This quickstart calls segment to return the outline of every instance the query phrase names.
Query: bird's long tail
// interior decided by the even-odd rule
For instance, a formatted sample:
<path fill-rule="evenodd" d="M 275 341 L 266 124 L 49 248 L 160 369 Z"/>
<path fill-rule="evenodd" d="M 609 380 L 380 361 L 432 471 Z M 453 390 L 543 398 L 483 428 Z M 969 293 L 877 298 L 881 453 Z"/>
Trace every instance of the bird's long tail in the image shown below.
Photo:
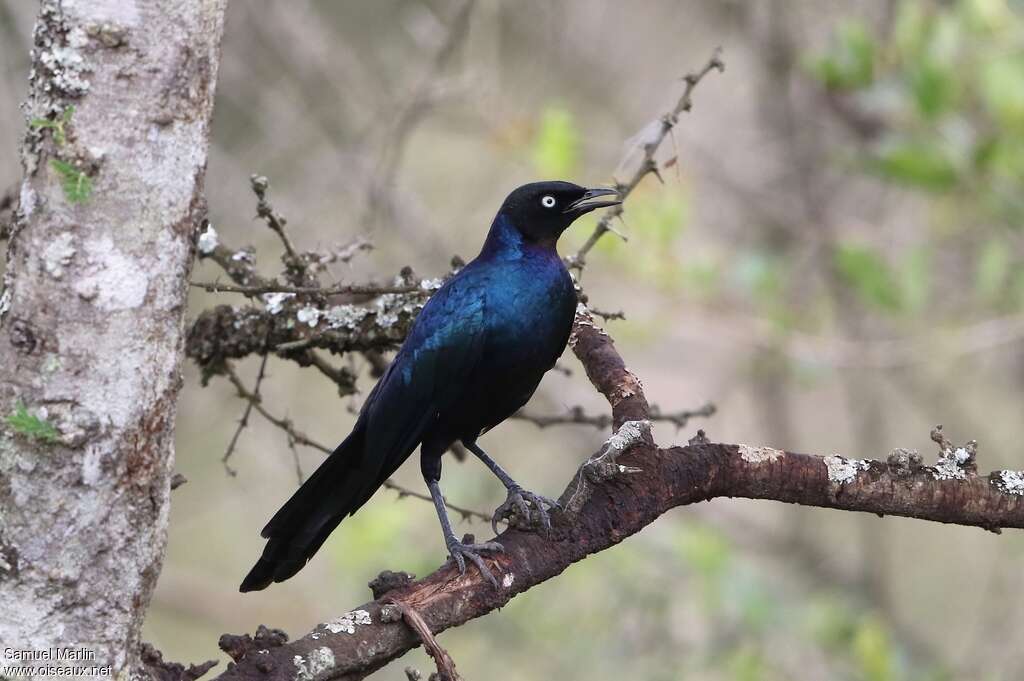
<path fill-rule="evenodd" d="M 357 427 L 305 482 L 273 517 L 262 531 L 262 536 L 268 539 L 262 555 L 240 585 L 240 591 L 245 592 L 264 589 L 273 582 L 281 582 L 295 575 L 316 552 L 341 521 L 365 503 L 380 484 L 376 479 L 380 472 L 366 470 L 364 452 L 365 440 L 363 427 Z"/>

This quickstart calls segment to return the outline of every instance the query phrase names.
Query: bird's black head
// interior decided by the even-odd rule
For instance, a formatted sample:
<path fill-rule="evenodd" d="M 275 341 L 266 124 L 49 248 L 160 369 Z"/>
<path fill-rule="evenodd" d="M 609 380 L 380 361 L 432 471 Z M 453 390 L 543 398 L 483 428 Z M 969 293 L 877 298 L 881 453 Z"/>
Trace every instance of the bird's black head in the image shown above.
<path fill-rule="evenodd" d="M 515 189 L 505 200 L 500 211 L 528 241 L 553 245 L 565 229 L 579 217 L 595 209 L 620 204 L 618 200 L 593 201 L 599 197 L 618 197 L 616 190 L 605 188 L 587 188 L 563 181 L 547 181 L 527 184 Z"/>

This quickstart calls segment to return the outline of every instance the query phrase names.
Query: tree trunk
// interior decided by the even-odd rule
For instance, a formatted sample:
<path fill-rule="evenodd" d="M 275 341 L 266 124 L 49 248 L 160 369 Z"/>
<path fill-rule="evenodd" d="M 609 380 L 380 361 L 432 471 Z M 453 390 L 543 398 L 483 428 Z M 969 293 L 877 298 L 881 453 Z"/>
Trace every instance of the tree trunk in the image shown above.
<path fill-rule="evenodd" d="M 92 651 L 96 658 L 75 664 L 110 666 L 99 676 L 124 678 L 139 672 L 139 632 L 164 556 L 168 515 L 176 396 L 179 390 L 185 302 L 196 227 L 204 212 L 202 185 L 226 0 L 42 0 L 34 35 L 19 214 L 11 233 L 0 313 L 0 637 L 3 646 L 26 651 L 69 646 Z"/>

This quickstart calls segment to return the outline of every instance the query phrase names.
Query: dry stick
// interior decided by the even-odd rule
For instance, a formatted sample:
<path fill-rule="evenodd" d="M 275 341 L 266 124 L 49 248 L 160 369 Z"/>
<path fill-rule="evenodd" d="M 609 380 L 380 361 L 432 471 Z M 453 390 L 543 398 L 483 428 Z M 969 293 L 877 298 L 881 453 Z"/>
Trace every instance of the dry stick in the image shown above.
<path fill-rule="evenodd" d="M 712 70 L 724 71 L 725 65 L 721 58 L 721 48 L 716 48 L 711 57 L 701 70 L 684 76 L 685 88 L 675 107 L 660 119 L 660 128 L 653 138 L 644 143 L 642 161 L 630 180 L 626 183 L 616 183 L 620 199 L 624 201 L 649 173 L 661 177 L 654 156 L 660 145 L 676 124 L 681 113 L 690 111 L 692 104 L 692 92 L 700 81 Z M 568 263 L 575 269 L 582 269 L 585 264 L 586 256 L 604 234 L 612 230 L 611 224 L 614 219 L 621 218 L 624 208 L 621 204 L 606 211 L 599 221 L 594 231 L 576 254 L 567 258 Z"/>
<path fill-rule="evenodd" d="M 290 442 L 309 447 L 329 455 L 333 450 L 298 430 L 290 419 L 273 415 L 262 404 L 260 396 L 247 388 L 229 363 L 225 363 L 225 375 L 234 386 L 240 398 L 248 401 L 251 406 L 269 422 L 285 432 Z M 458 514 L 464 519 L 469 520 L 475 518 L 481 521 L 490 522 L 492 515 L 450 503 L 445 498 L 445 504 L 448 509 Z M 413 491 L 396 483 L 389 478 L 382 485 L 387 488 L 397 492 L 399 498 L 410 497 L 423 500 L 432 503 L 432 499 L 427 495 Z"/>
<path fill-rule="evenodd" d="M 440 681 L 460 681 L 461 677 L 457 673 L 454 662 L 449 653 L 440 645 L 427 624 L 415 608 L 399 600 L 394 600 L 390 602 L 400 611 L 405 622 L 416 634 L 422 642 L 428 654 L 434 659 Z"/>

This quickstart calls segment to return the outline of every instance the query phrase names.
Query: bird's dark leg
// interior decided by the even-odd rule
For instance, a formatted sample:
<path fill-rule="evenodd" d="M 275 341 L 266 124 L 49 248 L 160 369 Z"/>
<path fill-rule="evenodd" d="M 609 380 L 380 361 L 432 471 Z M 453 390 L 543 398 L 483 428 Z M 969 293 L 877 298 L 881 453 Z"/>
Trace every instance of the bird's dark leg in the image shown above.
<path fill-rule="evenodd" d="M 466 544 L 459 541 L 455 536 L 448 517 L 443 497 L 437 480 L 426 478 L 427 485 L 431 495 L 441 526 L 447 548 L 451 557 L 459 568 L 460 574 L 464 574 L 466 569 L 465 560 L 467 558 L 474 563 L 484 577 L 497 589 L 498 584 L 496 579 L 479 554 L 486 551 L 499 552 L 505 550 L 500 543 L 492 542 Z"/>
<path fill-rule="evenodd" d="M 525 490 L 517 483 L 492 459 L 475 443 L 470 443 L 463 441 L 464 445 L 490 469 L 508 490 L 508 495 L 504 503 L 497 508 L 492 518 L 492 528 L 497 535 L 497 524 L 500 519 L 509 522 L 518 517 L 523 519 L 528 523 L 537 524 L 531 511 L 531 504 L 535 511 L 540 525 L 546 529 L 551 529 L 549 509 L 558 507 L 558 502 L 548 498 Z"/>

